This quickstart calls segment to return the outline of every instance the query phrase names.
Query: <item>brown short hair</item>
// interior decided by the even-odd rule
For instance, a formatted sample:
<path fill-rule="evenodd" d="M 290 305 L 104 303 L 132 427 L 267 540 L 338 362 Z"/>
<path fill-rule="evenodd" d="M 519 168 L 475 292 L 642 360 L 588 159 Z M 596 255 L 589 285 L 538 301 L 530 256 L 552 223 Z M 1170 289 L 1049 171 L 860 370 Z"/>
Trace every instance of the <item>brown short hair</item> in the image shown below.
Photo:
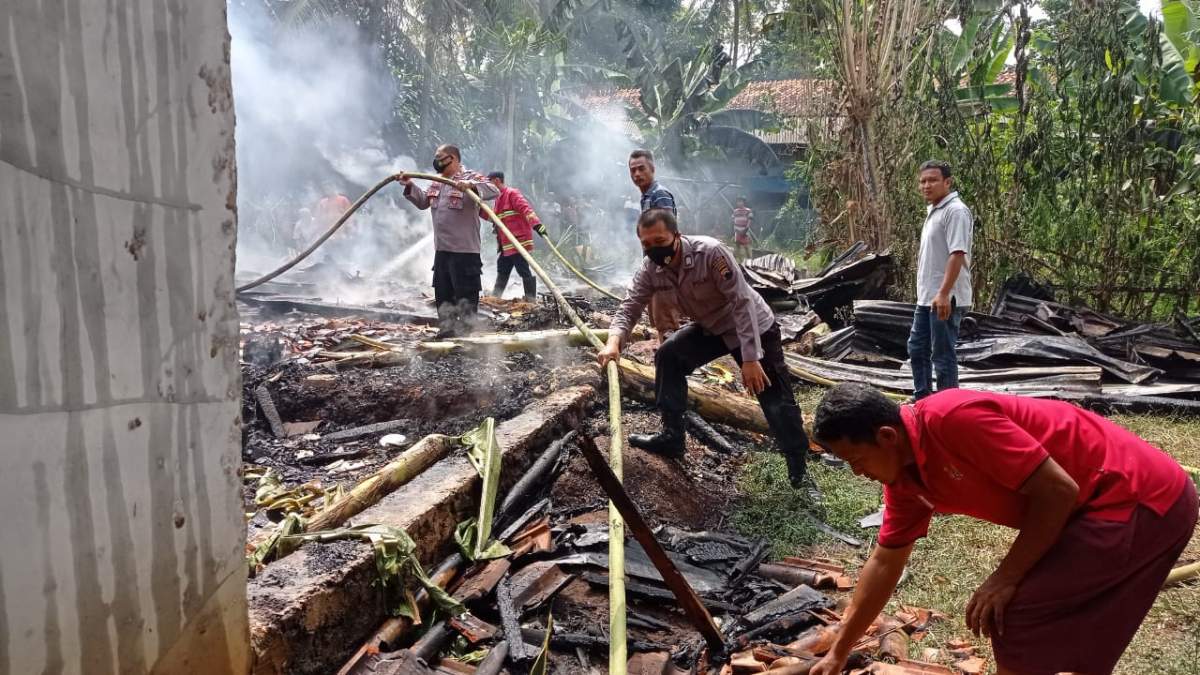
<path fill-rule="evenodd" d="M 459 149 L 457 146 L 449 144 L 442 144 L 438 149 L 443 151 L 446 153 L 451 155 L 457 159 L 457 160 L 461 161 L 461 154 Z"/>

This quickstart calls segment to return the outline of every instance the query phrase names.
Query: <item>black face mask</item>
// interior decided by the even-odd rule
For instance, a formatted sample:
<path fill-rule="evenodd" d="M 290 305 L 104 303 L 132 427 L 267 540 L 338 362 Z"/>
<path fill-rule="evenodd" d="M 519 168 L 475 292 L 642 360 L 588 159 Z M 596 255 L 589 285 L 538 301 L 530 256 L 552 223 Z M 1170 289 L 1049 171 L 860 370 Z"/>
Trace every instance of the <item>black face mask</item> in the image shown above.
<path fill-rule="evenodd" d="M 440 174 L 450 163 L 451 159 L 447 158 L 440 160 L 435 157 L 433 161 L 433 166 L 434 170 Z"/>
<path fill-rule="evenodd" d="M 678 243 L 678 239 L 671 244 L 646 248 L 644 252 L 647 257 L 660 267 L 669 264 L 672 258 L 675 254 L 676 244 Z"/>

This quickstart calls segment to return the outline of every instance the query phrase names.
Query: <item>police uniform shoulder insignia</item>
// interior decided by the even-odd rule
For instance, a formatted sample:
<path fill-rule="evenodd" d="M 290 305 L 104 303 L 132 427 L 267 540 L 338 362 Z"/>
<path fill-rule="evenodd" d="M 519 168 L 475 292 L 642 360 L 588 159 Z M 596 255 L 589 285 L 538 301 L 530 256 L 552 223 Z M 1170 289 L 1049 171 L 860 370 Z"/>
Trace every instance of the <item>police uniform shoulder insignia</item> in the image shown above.
<path fill-rule="evenodd" d="M 723 278 L 727 280 L 732 277 L 732 272 L 725 257 L 720 255 L 714 257 L 713 266 L 715 272 Z"/>

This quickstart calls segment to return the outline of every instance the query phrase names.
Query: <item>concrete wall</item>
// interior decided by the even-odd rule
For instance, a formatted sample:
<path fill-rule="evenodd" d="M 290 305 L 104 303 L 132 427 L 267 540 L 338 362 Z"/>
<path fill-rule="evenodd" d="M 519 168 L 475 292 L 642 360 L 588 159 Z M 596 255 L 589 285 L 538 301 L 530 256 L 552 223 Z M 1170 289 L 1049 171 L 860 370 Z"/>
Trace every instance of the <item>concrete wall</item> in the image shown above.
<path fill-rule="evenodd" d="M 244 541 L 237 473 L 240 457 L 237 321 L 232 292 L 235 209 L 234 125 L 224 0 L 0 0 L 0 673 L 216 673 L 244 671 L 246 648 Z"/>

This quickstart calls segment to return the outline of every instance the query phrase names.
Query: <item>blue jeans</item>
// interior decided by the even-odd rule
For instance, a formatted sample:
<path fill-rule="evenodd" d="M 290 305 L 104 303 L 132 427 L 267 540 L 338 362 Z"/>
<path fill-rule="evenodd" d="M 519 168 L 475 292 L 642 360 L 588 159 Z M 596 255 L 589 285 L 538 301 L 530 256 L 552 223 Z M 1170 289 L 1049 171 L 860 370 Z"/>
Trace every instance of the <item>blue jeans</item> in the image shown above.
<path fill-rule="evenodd" d="M 955 348 L 962 319 L 966 312 L 964 308 L 953 307 L 947 321 L 940 320 L 930 306 L 919 306 L 915 309 L 912 328 L 908 342 L 908 347 L 914 383 L 914 399 L 919 400 L 933 393 L 933 371 L 936 370 L 938 390 L 958 388 L 958 369 Z"/>

